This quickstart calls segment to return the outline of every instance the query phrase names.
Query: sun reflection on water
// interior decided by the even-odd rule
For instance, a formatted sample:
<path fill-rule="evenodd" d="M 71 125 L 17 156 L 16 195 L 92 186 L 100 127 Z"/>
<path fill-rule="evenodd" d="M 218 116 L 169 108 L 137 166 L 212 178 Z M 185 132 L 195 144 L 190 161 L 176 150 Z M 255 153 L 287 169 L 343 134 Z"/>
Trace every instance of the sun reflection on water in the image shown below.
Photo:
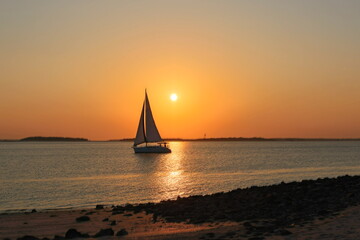
<path fill-rule="evenodd" d="M 186 143 L 182 142 L 172 142 L 171 147 L 172 153 L 170 154 L 163 155 L 162 161 L 160 161 L 158 166 L 156 179 L 154 183 L 155 184 L 155 188 L 158 193 L 160 199 L 171 199 L 175 198 L 184 194 L 185 184 L 188 179 L 188 175 L 184 172 L 183 168 L 184 154 L 184 148 L 186 147 Z"/>

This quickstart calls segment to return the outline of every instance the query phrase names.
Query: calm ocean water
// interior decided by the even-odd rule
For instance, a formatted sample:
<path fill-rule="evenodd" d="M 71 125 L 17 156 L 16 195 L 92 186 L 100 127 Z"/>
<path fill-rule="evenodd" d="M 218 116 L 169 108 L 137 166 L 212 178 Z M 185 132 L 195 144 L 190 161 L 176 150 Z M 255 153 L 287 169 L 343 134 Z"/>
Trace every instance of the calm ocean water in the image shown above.
<path fill-rule="evenodd" d="M 161 155 L 134 155 L 130 142 L 0 142 L 0 211 L 28 209 L 38 209 L 92 207 L 97 204 L 117 204 L 147 202 L 198 194 L 207 194 L 256 185 L 266 185 L 297 180 L 360 174 L 360 141 L 328 142 L 324 141 L 296 142 L 170 142 L 173 153 Z"/>

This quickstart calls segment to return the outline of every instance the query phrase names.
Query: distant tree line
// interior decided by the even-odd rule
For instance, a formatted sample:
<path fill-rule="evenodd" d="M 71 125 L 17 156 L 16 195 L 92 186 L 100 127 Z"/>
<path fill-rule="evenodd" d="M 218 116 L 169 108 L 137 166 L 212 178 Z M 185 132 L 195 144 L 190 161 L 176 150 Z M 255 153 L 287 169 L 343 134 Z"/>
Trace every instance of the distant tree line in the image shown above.
<path fill-rule="evenodd" d="M 19 140 L 22 141 L 88 141 L 88 139 L 84 138 L 79 138 L 61 137 L 47 137 L 36 136 L 32 137 L 27 137 Z"/>

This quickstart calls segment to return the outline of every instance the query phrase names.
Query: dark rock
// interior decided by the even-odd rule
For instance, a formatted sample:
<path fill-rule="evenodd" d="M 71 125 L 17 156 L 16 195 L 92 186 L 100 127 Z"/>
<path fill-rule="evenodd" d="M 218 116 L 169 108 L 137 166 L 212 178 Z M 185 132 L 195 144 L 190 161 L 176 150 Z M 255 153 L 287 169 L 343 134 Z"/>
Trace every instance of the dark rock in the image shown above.
<path fill-rule="evenodd" d="M 152 219 L 153 223 L 156 223 L 157 222 L 158 214 L 156 213 L 154 213 Z"/>
<path fill-rule="evenodd" d="M 30 235 L 26 235 L 24 236 L 16 239 L 19 240 L 41 240 L 38 238 Z"/>
<path fill-rule="evenodd" d="M 97 210 L 104 209 L 104 205 L 97 204 L 99 205 L 96 205 L 95 209 Z"/>
<path fill-rule="evenodd" d="M 285 229 L 276 229 L 274 232 L 275 234 L 284 236 L 292 234 L 291 232 Z"/>
<path fill-rule="evenodd" d="M 83 216 L 76 218 L 77 223 L 78 222 L 83 222 L 88 221 L 91 219 L 87 216 Z"/>
<path fill-rule="evenodd" d="M 127 209 L 131 209 L 135 206 L 132 204 L 127 203 L 126 205 L 125 203 L 125 208 Z"/>
<path fill-rule="evenodd" d="M 128 235 L 128 232 L 124 229 L 122 229 L 116 233 L 116 236 L 121 236 Z"/>
<path fill-rule="evenodd" d="M 102 220 L 103 222 L 108 221 L 109 221 L 109 218 L 106 218 Z"/>
<path fill-rule="evenodd" d="M 109 229 L 102 229 L 97 233 L 94 235 L 95 238 L 105 236 L 113 236 L 114 234 L 114 232 L 112 228 L 107 228 Z"/>
<path fill-rule="evenodd" d="M 230 231 L 226 233 L 225 236 L 230 237 L 232 237 L 236 235 L 236 232 L 234 231 Z"/>
<path fill-rule="evenodd" d="M 91 211 L 85 214 L 86 215 L 91 215 L 95 213 L 96 212 Z"/>
<path fill-rule="evenodd" d="M 127 214 L 122 215 L 124 216 L 133 216 L 133 214 L 129 214 L 131 213 Z"/>
<path fill-rule="evenodd" d="M 116 225 L 116 221 L 115 220 L 111 222 L 110 225 L 112 226 Z"/>
<path fill-rule="evenodd" d="M 211 232 L 210 233 L 206 233 L 205 236 L 209 238 L 214 238 L 215 237 L 215 233 Z"/>
<path fill-rule="evenodd" d="M 123 211 L 113 211 L 112 214 L 113 215 L 123 214 L 125 212 Z"/>
<path fill-rule="evenodd" d="M 75 229 L 72 228 L 68 230 L 65 235 L 65 238 L 69 239 L 82 237 L 82 234 Z"/>
<path fill-rule="evenodd" d="M 330 213 L 326 210 L 320 210 L 319 212 L 318 210 L 318 215 L 326 215 Z"/>
<path fill-rule="evenodd" d="M 32 209 L 31 213 L 36 213 L 37 212 L 36 209 Z"/>
<path fill-rule="evenodd" d="M 65 240 L 65 237 L 60 236 L 56 235 L 55 235 L 53 240 Z"/>
<path fill-rule="evenodd" d="M 247 228 L 252 227 L 252 224 L 249 222 L 245 222 L 244 221 L 243 226 Z"/>

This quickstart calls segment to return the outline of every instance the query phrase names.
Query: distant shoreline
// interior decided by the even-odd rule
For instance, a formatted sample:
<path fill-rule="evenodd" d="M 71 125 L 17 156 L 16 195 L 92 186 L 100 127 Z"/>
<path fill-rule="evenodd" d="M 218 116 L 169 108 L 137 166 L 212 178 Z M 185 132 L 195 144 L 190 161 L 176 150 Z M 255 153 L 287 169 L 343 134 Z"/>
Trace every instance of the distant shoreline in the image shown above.
<path fill-rule="evenodd" d="M 6 140 L 0 140 L 2 142 L 26 142 L 30 141 L 35 142 L 55 142 L 53 141 L 61 142 L 78 141 L 85 142 L 89 141 L 88 139 L 84 138 L 80 138 L 62 137 L 48 137 L 36 136 L 34 137 L 28 137 L 20 139 L 13 140 L 9 140 L 5 139 Z"/>
<path fill-rule="evenodd" d="M 269 141 L 360 141 L 360 138 L 270 138 L 254 137 L 250 138 L 238 137 L 226 137 L 222 138 L 199 138 L 195 139 L 179 138 L 167 138 L 163 141 L 184 141 L 188 142 L 199 141 L 204 142 L 204 141 L 208 142 L 217 141 L 252 141 L 256 142 Z M 34 137 L 28 137 L 20 139 L 0 139 L 0 142 L 71 142 L 130 142 L 135 140 L 132 138 L 116 139 L 106 140 L 91 140 L 84 138 L 60 137 L 47 137 L 38 136 Z"/>

